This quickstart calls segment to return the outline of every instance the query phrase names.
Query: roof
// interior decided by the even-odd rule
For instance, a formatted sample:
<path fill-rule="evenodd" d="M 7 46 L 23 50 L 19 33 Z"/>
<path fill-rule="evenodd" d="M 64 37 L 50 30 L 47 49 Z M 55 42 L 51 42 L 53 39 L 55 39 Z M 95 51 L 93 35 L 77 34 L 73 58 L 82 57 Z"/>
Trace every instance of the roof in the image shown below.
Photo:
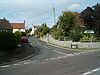
<path fill-rule="evenodd" d="M 10 23 L 8 23 L 10 22 L 5 19 L 0 19 L 0 28 L 7 29 L 13 29 Z"/>
<path fill-rule="evenodd" d="M 13 29 L 25 29 L 25 23 L 10 23 Z"/>
<path fill-rule="evenodd" d="M 35 28 L 41 27 L 38 25 L 33 25 L 34 29 Z"/>

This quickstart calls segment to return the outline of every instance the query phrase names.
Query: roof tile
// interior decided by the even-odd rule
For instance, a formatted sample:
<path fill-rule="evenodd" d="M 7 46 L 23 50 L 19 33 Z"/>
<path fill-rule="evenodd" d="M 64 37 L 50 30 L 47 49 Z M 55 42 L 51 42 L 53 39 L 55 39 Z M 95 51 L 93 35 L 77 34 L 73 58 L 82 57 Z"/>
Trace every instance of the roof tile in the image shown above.
<path fill-rule="evenodd" d="M 25 23 L 10 23 L 13 29 L 25 29 Z"/>
<path fill-rule="evenodd" d="M 12 29 L 12 27 L 10 23 L 8 23 L 10 22 L 4 19 L 0 19 L 0 28 L 7 29 Z"/>

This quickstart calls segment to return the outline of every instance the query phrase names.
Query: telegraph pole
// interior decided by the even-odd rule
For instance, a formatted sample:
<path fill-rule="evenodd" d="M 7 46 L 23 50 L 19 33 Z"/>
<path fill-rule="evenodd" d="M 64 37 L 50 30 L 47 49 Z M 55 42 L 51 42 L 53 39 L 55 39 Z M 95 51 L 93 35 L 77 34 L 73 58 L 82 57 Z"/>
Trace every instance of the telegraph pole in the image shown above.
<path fill-rule="evenodd" d="M 53 11 L 54 19 L 54 24 L 56 24 L 55 12 L 55 7 L 53 7 Z"/>

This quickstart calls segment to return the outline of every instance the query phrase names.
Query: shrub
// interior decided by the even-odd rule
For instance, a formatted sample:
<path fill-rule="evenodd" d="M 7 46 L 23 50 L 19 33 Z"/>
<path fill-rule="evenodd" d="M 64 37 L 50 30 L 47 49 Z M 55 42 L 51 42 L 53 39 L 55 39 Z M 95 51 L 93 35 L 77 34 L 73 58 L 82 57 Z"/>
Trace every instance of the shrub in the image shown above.
<path fill-rule="evenodd" d="M 5 51 L 6 52 L 13 51 L 16 47 L 18 45 L 18 41 L 16 37 L 13 33 L 5 32 L 0 32 L 0 51 Z"/>
<path fill-rule="evenodd" d="M 85 33 L 86 34 L 82 34 L 82 38 L 79 40 L 81 41 L 85 42 L 83 41 L 87 42 L 92 41 L 96 41 L 96 37 L 95 34 L 91 34 Z"/>
<path fill-rule="evenodd" d="M 16 34 L 14 34 L 17 41 L 17 45 L 18 44 L 22 41 L 20 41 L 21 37 L 21 33 L 18 31 L 16 32 L 14 33 Z"/>
<path fill-rule="evenodd" d="M 26 36 L 26 33 L 24 32 L 18 32 L 21 33 L 21 36 Z"/>

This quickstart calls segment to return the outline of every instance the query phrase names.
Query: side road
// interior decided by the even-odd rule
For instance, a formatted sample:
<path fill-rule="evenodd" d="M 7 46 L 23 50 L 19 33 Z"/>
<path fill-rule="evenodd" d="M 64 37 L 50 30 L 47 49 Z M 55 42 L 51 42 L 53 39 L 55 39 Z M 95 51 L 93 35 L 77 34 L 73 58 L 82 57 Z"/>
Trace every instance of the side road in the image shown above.
<path fill-rule="evenodd" d="M 0 65 L 5 65 L 10 64 L 23 60 L 27 59 L 37 54 L 38 52 L 38 50 L 34 47 L 29 44 L 23 43 L 25 44 L 20 44 L 22 45 L 18 48 L 15 48 L 17 49 L 13 52 L 4 54 L 0 56 Z"/>

